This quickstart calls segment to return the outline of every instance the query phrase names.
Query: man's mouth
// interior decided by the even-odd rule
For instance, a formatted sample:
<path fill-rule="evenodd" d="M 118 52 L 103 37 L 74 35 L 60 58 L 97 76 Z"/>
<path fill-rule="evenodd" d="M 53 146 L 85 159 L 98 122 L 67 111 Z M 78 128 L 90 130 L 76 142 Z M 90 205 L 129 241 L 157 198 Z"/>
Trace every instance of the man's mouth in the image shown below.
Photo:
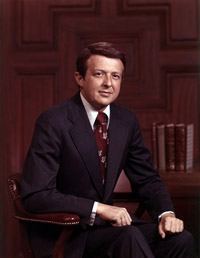
<path fill-rule="evenodd" d="M 106 97 L 108 97 L 112 95 L 112 93 L 107 91 L 99 91 L 100 95 Z"/>

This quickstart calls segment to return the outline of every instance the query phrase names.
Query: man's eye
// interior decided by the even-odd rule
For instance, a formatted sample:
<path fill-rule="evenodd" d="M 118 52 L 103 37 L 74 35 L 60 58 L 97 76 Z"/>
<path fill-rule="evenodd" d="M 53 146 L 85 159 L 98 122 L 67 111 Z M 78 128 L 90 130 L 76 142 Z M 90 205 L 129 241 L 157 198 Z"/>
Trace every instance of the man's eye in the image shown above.
<path fill-rule="evenodd" d="M 101 72 L 96 72 L 95 75 L 97 77 L 102 77 L 103 75 L 103 73 Z"/>
<path fill-rule="evenodd" d="M 113 74 L 113 78 L 116 79 L 120 79 L 121 78 L 119 74 Z"/>

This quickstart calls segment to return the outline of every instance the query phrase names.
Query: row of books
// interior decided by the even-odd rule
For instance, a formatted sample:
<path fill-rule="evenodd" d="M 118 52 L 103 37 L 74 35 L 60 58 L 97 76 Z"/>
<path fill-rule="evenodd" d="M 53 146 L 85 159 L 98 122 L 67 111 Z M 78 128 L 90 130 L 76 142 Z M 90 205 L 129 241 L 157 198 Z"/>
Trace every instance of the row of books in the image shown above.
<path fill-rule="evenodd" d="M 173 171 L 185 171 L 193 167 L 193 159 L 194 137 L 194 128 L 193 124 L 172 124 L 174 123 L 168 124 L 158 123 L 154 122 L 152 125 L 152 156 L 153 162 L 155 166 L 158 170 Z"/>

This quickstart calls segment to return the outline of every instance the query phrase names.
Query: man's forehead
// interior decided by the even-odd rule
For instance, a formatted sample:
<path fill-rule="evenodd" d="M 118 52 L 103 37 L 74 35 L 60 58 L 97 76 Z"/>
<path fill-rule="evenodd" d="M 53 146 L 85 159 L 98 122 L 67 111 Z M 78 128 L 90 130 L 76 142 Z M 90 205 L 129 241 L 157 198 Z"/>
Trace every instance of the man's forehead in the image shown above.
<path fill-rule="evenodd" d="M 87 61 L 87 65 L 94 69 L 98 69 L 103 70 L 107 65 L 108 67 L 112 66 L 116 68 L 121 71 L 124 67 L 122 61 L 120 59 L 116 58 L 108 57 L 101 55 L 92 55 Z"/>

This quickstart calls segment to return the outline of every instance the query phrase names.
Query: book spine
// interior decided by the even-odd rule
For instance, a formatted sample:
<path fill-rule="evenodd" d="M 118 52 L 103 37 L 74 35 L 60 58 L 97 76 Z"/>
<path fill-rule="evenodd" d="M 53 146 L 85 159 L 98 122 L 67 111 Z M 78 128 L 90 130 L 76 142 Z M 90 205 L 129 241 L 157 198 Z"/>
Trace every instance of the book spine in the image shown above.
<path fill-rule="evenodd" d="M 158 164 L 157 155 L 158 157 L 157 148 L 157 134 L 156 127 L 157 123 L 155 122 L 153 122 L 151 126 L 151 139 L 152 155 L 152 160 L 155 167 L 156 168 L 158 168 Z"/>
<path fill-rule="evenodd" d="M 167 124 L 165 127 L 165 144 L 166 168 L 167 171 L 171 171 L 175 170 L 175 136 L 174 124 Z"/>
<path fill-rule="evenodd" d="M 193 167 L 193 157 L 194 141 L 194 128 L 193 124 L 189 124 L 188 126 L 187 124 L 187 131 L 186 136 L 187 134 L 186 141 L 186 170 L 187 170 Z"/>
<path fill-rule="evenodd" d="M 158 125 L 157 128 L 157 140 L 158 156 L 158 169 L 160 170 L 164 170 L 166 169 L 165 154 L 165 125 Z"/>
<path fill-rule="evenodd" d="M 175 127 L 175 170 L 178 171 L 185 171 L 186 169 L 186 126 L 183 124 L 177 124 Z"/>

